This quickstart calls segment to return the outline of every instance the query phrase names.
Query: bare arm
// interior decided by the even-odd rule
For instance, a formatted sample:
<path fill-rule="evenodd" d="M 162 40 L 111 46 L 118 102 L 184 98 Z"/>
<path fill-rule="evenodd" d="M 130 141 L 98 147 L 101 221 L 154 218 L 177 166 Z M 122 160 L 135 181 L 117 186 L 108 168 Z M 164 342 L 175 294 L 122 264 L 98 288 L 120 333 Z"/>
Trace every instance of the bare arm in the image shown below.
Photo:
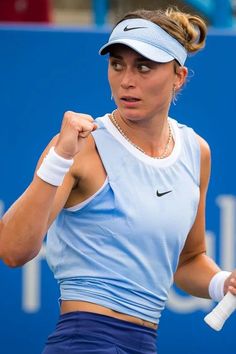
<path fill-rule="evenodd" d="M 68 174 L 66 178 L 67 181 L 59 188 L 53 186 L 43 181 L 39 178 L 35 176 L 32 182 L 23 194 L 11 207 L 3 217 L 2 222 L 2 227 L 0 235 L 0 256 L 6 264 L 13 267 L 21 265 L 35 257 L 38 253 L 40 249 L 51 219 L 52 220 L 61 209 L 66 201 L 70 192 L 73 181 L 72 177 Z"/>
<path fill-rule="evenodd" d="M 200 200 L 197 215 L 193 226 L 189 234 L 184 247 L 180 256 L 179 264 L 175 276 L 175 282 L 181 289 L 195 296 L 206 298 L 209 298 L 208 289 L 209 283 L 213 275 L 220 270 L 213 260 L 206 255 L 205 234 L 205 204 L 210 172 L 210 150 L 206 142 L 199 137 L 201 152 L 201 165 L 200 188 Z"/>
<path fill-rule="evenodd" d="M 0 258 L 8 265 L 13 267 L 22 265 L 37 255 L 41 247 L 45 235 L 50 224 L 64 206 L 70 194 L 75 182 L 75 177 L 73 173 L 73 165 L 71 169 L 67 174 L 64 179 L 62 186 L 58 187 L 53 186 L 45 182 L 35 175 L 33 181 L 22 195 L 11 207 L 2 218 L 0 230 Z M 85 139 L 96 127 L 92 122 L 92 118 L 86 115 L 81 115 L 69 112 L 67 112 L 64 117 L 61 131 L 58 137 L 54 138 L 45 150 L 40 159 L 36 171 L 38 168 L 51 146 L 55 145 L 56 152 L 64 158 L 73 158 L 83 147 L 87 139 Z"/>

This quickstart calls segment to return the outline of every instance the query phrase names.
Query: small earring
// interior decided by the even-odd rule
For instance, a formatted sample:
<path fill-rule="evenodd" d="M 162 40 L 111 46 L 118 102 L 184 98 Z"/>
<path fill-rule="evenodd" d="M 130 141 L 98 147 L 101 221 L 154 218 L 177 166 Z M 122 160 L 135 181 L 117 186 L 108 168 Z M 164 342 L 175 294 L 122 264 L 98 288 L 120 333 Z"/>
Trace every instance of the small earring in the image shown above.
<path fill-rule="evenodd" d="M 177 100 L 176 88 L 174 84 L 172 91 L 172 101 L 173 105 L 176 105 L 178 98 Z"/>

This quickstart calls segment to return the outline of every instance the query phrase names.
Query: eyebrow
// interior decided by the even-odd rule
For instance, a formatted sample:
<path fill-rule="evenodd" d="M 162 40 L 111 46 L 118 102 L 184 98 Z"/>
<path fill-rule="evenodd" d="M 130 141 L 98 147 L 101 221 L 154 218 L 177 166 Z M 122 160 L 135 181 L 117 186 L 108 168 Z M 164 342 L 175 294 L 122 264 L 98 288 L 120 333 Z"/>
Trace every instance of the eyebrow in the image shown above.
<path fill-rule="evenodd" d="M 139 57 L 135 59 L 137 62 L 151 62 L 153 61 L 149 59 L 142 56 Z M 114 58 L 117 59 L 122 60 L 125 59 L 121 56 L 113 53 L 110 53 L 110 58 Z"/>

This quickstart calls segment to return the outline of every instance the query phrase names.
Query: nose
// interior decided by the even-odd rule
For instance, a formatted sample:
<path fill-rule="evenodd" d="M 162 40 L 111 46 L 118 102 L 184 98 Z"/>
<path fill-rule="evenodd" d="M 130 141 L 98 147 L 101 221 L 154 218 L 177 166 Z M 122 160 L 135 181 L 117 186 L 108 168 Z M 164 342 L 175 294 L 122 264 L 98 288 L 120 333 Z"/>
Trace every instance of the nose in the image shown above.
<path fill-rule="evenodd" d="M 123 74 L 123 76 L 121 82 L 121 87 L 125 89 L 132 87 L 135 87 L 135 77 L 134 73 L 131 69 L 127 68 L 126 69 Z"/>

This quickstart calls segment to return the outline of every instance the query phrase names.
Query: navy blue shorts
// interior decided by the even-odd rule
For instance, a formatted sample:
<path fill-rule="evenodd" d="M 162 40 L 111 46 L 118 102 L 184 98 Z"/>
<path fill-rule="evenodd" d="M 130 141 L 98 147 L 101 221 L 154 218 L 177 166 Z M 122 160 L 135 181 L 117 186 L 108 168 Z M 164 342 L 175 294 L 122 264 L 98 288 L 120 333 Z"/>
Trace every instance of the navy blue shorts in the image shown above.
<path fill-rule="evenodd" d="M 156 330 L 138 325 L 125 321 L 102 315 L 86 312 L 72 312 L 61 315 L 54 333 L 48 337 L 43 354 L 129 354 L 157 354 L 156 347 Z"/>

